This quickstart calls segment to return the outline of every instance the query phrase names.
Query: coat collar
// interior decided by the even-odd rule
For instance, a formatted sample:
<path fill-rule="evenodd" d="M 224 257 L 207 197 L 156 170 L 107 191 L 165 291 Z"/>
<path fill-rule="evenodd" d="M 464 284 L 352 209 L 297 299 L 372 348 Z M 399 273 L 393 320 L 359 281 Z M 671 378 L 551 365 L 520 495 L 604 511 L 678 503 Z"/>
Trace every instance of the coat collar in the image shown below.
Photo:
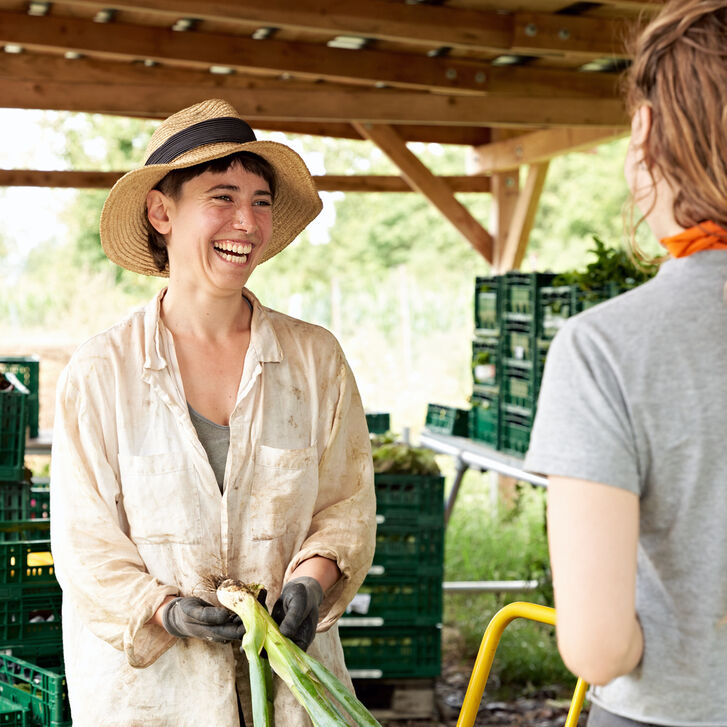
<path fill-rule="evenodd" d="M 253 311 L 251 329 L 250 350 L 260 363 L 271 362 L 280 362 L 284 357 L 268 309 L 264 307 L 252 292 L 245 287 L 241 293 L 252 303 Z M 144 323 L 144 369 L 162 370 L 168 365 L 163 353 L 160 324 L 160 315 L 161 301 L 167 288 L 163 288 L 145 307 L 143 315 Z"/>

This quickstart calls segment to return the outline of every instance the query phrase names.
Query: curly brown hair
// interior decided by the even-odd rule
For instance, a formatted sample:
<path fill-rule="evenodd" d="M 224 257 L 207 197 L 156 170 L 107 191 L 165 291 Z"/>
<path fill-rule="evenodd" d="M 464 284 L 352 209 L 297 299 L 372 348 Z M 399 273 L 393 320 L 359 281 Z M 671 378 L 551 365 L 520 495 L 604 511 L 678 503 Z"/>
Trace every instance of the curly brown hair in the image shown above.
<path fill-rule="evenodd" d="M 640 151 L 653 183 L 656 172 L 667 180 L 675 191 L 673 209 L 675 221 L 682 227 L 688 228 L 710 219 L 727 230 L 727 2 L 723 0 L 670 0 L 653 20 L 631 42 L 632 63 L 624 78 L 627 108 L 632 115 L 641 104 L 647 104 L 652 110 L 651 130 Z"/>

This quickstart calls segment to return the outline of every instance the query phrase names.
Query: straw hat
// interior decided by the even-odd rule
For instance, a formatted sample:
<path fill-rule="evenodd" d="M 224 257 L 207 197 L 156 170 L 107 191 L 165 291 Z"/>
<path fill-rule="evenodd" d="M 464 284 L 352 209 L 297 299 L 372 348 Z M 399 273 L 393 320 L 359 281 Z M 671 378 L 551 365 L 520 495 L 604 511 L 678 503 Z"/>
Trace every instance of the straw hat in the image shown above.
<path fill-rule="evenodd" d="M 273 208 L 273 234 L 261 262 L 270 258 L 286 247 L 320 212 L 322 205 L 311 176 L 301 157 L 288 146 L 275 142 L 257 141 L 253 131 L 228 102 L 218 99 L 211 99 L 182 110 L 167 118 L 155 131 L 147 147 L 144 166 L 125 174 L 112 188 L 104 205 L 100 222 L 101 243 L 106 254 L 113 262 L 131 271 L 153 276 L 168 276 L 168 269 L 160 273 L 147 246 L 146 196 L 169 171 L 191 166 L 242 151 L 252 152 L 266 159 L 276 172 L 276 193 Z"/>

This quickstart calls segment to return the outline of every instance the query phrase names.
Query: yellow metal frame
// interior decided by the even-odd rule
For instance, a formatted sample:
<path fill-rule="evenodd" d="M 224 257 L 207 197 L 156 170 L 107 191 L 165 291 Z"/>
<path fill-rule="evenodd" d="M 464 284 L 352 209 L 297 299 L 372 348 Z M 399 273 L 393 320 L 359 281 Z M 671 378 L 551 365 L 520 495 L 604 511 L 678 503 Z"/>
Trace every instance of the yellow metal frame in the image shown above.
<path fill-rule="evenodd" d="M 554 626 L 556 620 L 555 609 L 537 604 L 522 602 L 514 602 L 503 607 L 491 620 L 485 632 L 478 652 L 457 723 L 457 727 L 473 727 L 498 644 L 505 628 L 516 618 L 525 618 Z M 580 715 L 588 684 L 579 678 L 576 685 L 564 727 L 576 727 Z"/>

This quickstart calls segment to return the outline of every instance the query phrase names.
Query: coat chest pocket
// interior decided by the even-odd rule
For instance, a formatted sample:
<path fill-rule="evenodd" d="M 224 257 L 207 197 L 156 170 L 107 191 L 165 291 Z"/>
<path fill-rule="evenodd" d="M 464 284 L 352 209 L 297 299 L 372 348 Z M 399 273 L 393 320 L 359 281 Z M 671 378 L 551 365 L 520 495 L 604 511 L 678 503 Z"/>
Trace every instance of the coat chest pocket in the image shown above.
<path fill-rule="evenodd" d="M 121 479 L 122 503 L 129 523 L 131 540 L 140 544 L 165 544 L 170 543 L 193 544 L 201 542 L 201 516 L 197 472 L 187 464 L 183 453 L 164 453 L 144 456 L 119 455 L 119 466 Z"/>
<path fill-rule="evenodd" d="M 271 540 L 304 527 L 306 532 L 316 503 L 318 478 L 317 447 L 298 449 L 280 449 L 258 444 L 255 451 L 254 478 L 250 499 L 250 530 L 253 540 Z"/>

